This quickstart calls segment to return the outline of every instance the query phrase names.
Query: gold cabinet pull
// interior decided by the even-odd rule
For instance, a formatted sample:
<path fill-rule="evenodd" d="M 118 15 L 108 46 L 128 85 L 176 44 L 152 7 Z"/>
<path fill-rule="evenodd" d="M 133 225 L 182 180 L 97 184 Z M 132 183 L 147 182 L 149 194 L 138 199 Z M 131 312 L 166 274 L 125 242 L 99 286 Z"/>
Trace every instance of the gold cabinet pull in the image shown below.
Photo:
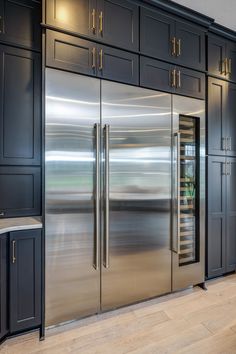
<path fill-rule="evenodd" d="M 176 87 L 176 70 L 175 69 L 171 71 L 171 87 Z"/>
<path fill-rule="evenodd" d="M 94 46 L 92 49 L 92 69 L 95 69 L 96 67 L 96 49 Z"/>
<path fill-rule="evenodd" d="M 232 74 L 232 59 L 230 58 L 228 58 L 228 74 Z"/>
<path fill-rule="evenodd" d="M 171 54 L 172 56 L 176 56 L 176 39 L 174 36 L 171 41 L 172 47 Z"/>
<path fill-rule="evenodd" d="M 227 58 L 225 58 L 221 63 L 221 74 L 226 75 L 227 75 L 227 69 L 228 65 L 227 62 Z"/>
<path fill-rule="evenodd" d="M 177 55 L 176 53 L 177 57 L 181 55 L 181 39 L 178 39 L 177 42 Z"/>
<path fill-rule="evenodd" d="M 0 16 L 0 33 L 4 32 L 3 31 L 3 18 L 4 17 Z"/>
<path fill-rule="evenodd" d="M 103 34 L 103 13 L 101 10 L 99 17 L 99 31 L 102 36 Z"/>
<path fill-rule="evenodd" d="M 179 69 L 177 72 L 177 88 L 181 88 L 181 73 Z"/>
<path fill-rule="evenodd" d="M 99 70 L 102 71 L 103 69 L 103 51 L 104 50 L 100 49 L 99 54 Z"/>
<path fill-rule="evenodd" d="M 14 239 L 12 242 L 12 263 L 14 264 L 16 261 L 16 252 L 15 254 L 16 249 L 15 251 L 16 242 Z"/>
<path fill-rule="evenodd" d="M 96 12 L 94 8 L 92 11 L 92 30 L 95 35 L 96 32 Z"/>

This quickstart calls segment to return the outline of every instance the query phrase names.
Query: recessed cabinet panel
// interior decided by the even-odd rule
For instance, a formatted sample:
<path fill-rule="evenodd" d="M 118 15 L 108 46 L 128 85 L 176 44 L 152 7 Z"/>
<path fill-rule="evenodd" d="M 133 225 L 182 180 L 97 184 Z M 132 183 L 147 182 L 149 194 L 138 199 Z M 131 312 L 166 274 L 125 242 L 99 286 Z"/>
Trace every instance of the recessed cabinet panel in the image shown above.
<path fill-rule="evenodd" d="M 29 230 L 25 231 L 10 232 L 10 312 L 10 332 L 13 333 L 20 330 L 29 329 L 40 325 L 41 321 L 41 256 L 41 230 Z"/>
<path fill-rule="evenodd" d="M 138 50 L 139 44 L 139 9 L 138 5 L 131 1 L 125 0 L 98 0 L 98 36 L 99 40 L 103 40 L 108 43 L 124 48 L 131 50 Z"/>
<path fill-rule="evenodd" d="M 40 27 L 41 15 L 41 1 L 23 0 L 1 0 L 0 7 L 0 15 L 2 19 L 0 23 L 0 40 L 9 43 L 15 44 L 19 46 L 23 46 L 29 48 L 40 50 L 41 46 L 41 31 Z"/>
<path fill-rule="evenodd" d="M 221 77 L 225 78 L 224 67 L 224 61 L 226 53 L 226 42 L 220 37 L 212 35 L 208 35 L 208 72 L 213 75 L 221 76 Z"/>
<path fill-rule="evenodd" d="M 156 57 L 162 59 L 169 60 L 172 54 L 171 49 L 172 48 L 171 41 L 174 36 L 175 30 L 175 22 L 173 18 L 166 16 L 161 13 L 147 9 L 141 7 L 140 28 L 140 51 L 144 54 Z"/>
<path fill-rule="evenodd" d="M 8 235 L 6 234 L 0 234 L 0 288 L 0 340 L 6 336 L 8 332 L 8 300 L 7 302 L 8 296 L 8 270 L 7 272 L 8 264 Z"/>
<path fill-rule="evenodd" d="M 228 73 L 227 75 L 229 80 L 236 82 L 236 43 L 232 42 L 228 42 L 227 47 L 227 56 L 229 61 L 228 63 L 228 67 L 227 69 Z"/>
<path fill-rule="evenodd" d="M 41 110 L 40 106 L 41 102 L 40 94 L 41 90 L 40 78 L 41 74 L 40 65 L 40 58 L 39 54 L 16 48 L 5 46 L 0 46 L 0 70 L 2 79 L 0 83 L 0 121 L 1 125 L 0 134 L 0 164 L 11 165 L 30 165 L 32 164 L 39 165 L 41 158 L 40 146 L 41 128 Z"/>
<path fill-rule="evenodd" d="M 47 66 L 65 70 L 74 72 L 79 73 L 91 75 L 95 75 L 96 71 L 95 67 L 96 57 L 96 47 L 95 43 L 88 41 L 75 37 L 63 34 L 55 31 L 47 30 L 46 35 L 46 64 Z"/>
<path fill-rule="evenodd" d="M 181 95 L 188 96 L 201 99 L 205 99 L 205 74 L 195 71 L 183 68 L 176 68 L 176 93 L 180 93 Z"/>
<path fill-rule="evenodd" d="M 198 29 L 198 27 L 182 22 L 176 22 L 176 40 L 178 41 L 177 45 L 176 62 L 188 67 L 191 67 L 200 70 L 205 70 L 205 32 Z"/>
<path fill-rule="evenodd" d="M 226 98 L 226 94 L 228 85 L 225 81 L 217 79 L 212 78 L 208 78 L 208 119 L 207 123 L 208 129 L 208 154 L 219 155 L 225 155 L 226 143 L 226 137 L 227 133 L 226 129 L 227 127 L 226 120 L 227 118 L 225 112 Z"/>
<path fill-rule="evenodd" d="M 41 169 L 38 167 L 0 167 L 0 217 L 28 216 L 31 215 L 40 215 L 41 211 Z"/>
<path fill-rule="evenodd" d="M 226 236 L 225 230 L 226 224 L 226 167 L 225 163 L 226 161 L 224 157 L 208 157 L 208 230 L 207 253 L 207 276 L 212 277 L 223 274 L 225 270 Z"/>
<path fill-rule="evenodd" d="M 46 0 L 46 20 L 47 24 L 78 33 L 78 34 L 96 36 L 96 0 Z"/>
<path fill-rule="evenodd" d="M 104 46 L 98 46 L 98 72 L 97 76 L 99 77 L 131 84 L 138 85 L 139 83 L 139 71 L 138 73 L 139 65 L 139 60 L 138 55 L 123 51 Z"/>
<path fill-rule="evenodd" d="M 235 199 L 236 193 L 236 158 L 227 158 L 227 174 L 228 172 L 227 181 L 227 230 L 226 232 L 227 236 L 226 241 L 227 248 L 227 252 L 226 261 L 227 259 L 226 270 L 228 272 L 236 270 L 236 197 Z"/>
<path fill-rule="evenodd" d="M 228 140 L 227 143 L 227 155 L 230 156 L 236 156 L 236 84 L 229 83 L 228 85 L 227 83 L 226 98 L 227 96 L 226 101 L 227 103 L 224 117 L 225 123 L 227 126 L 227 133 L 226 135 Z"/>

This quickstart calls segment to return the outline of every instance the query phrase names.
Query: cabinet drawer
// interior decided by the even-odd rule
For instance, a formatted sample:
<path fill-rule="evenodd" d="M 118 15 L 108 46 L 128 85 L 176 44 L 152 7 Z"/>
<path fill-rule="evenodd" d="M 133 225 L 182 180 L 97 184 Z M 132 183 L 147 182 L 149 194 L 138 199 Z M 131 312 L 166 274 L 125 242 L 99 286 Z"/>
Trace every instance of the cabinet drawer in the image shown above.
<path fill-rule="evenodd" d="M 0 167 L 0 213 L 1 217 L 25 216 L 34 215 L 41 215 L 41 169 L 38 167 L 16 167 L 10 166 L 8 167 Z"/>
<path fill-rule="evenodd" d="M 177 75 L 176 84 L 177 87 L 175 92 L 185 96 L 193 97 L 194 98 L 205 99 L 205 74 L 192 70 L 191 70 L 184 68 L 177 67 L 176 70 Z M 178 83 L 178 73 L 181 76 L 179 77 L 180 83 Z"/>

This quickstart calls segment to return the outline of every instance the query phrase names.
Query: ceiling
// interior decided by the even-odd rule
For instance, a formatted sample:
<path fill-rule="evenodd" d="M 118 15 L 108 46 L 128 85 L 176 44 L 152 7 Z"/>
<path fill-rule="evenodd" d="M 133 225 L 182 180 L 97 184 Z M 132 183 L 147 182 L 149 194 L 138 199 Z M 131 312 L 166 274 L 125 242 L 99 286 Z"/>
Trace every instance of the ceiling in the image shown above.
<path fill-rule="evenodd" d="M 181 4 L 206 15 L 215 19 L 216 22 L 231 29 L 236 31 L 236 0 L 174 0 L 174 2 Z"/>

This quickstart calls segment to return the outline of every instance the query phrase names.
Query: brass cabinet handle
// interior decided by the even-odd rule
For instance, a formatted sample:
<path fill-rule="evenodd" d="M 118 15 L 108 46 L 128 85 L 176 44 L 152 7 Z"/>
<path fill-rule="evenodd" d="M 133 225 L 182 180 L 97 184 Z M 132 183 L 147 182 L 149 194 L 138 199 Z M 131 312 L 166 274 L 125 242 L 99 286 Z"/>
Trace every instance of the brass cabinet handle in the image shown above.
<path fill-rule="evenodd" d="M 181 73 L 179 69 L 177 72 L 177 88 L 181 88 Z"/>
<path fill-rule="evenodd" d="M 102 71 L 103 69 L 103 51 L 104 50 L 100 49 L 99 54 L 99 70 Z"/>
<path fill-rule="evenodd" d="M 103 13 L 101 10 L 99 17 L 99 31 L 102 36 L 103 34 Z"/>
<path fill-rule="evenodd" d="M 16 253 L 15 252 L 16 242 L 14 239 L 12 242 L 12 263 L 14 264 L 16 261 Z"/>
<path fill-rule="evenodd" d="M 227 137 L 227 142 L 228 140 L 227 144 L 227 148 L 230 152 L 232 148 L 232 142 L 231 137 Z"/>
<path fill-rule="evenodd" d="M 221 74 L 226 75 L 227 61 L 227 59 L 225 59 L 221 61 Z"/>
<path fill-rule="evenodd" d="M 227 163 L 222 163 L 222 175 L 227 175 Z"/>
<path fill-rule="evenodd" d="M 224 137 L 222 137 L 222 150 L 226 150 L 226 138 Z"/>
<path fill-rule="evenodd" d="M 227 160 L 226 165 L 226 170 L 225 175 L 230 176 L 231 174 L 231 162 L 228 162 Z"/>
<path fill-rule="evenodd" d="M 228 58 L 228 74 L 232 74 L 232 59 L 230 58 Z"/>
<path fill-rule="evenodd" d="M 92 30 L 95 35 L 96 32 L 96 11 L 94 8 L 92 11 Z"/>
<path fill-rule="evenodd" d="M 4 32 L 3 31 L 3 18 L 4 17 L 0 16 L 0 33 Z"/>
<path fill-rule="evenodd" d="M 177 42 L 177 55 L 176 53 L 177 57 L 181 55 L 181 39 L 178 39 Z"/>
<path fill-rule="evenodd" d="M 172 56 L 176 56 L 176 37 L 173 37 L 171 40 L 172 47 L 171 54 Z"/>
<path fill-rule="evenodd" d="M 176 87 L 176 69 L 175 69 L 171 71 L 171 87 Z"/>
<path fill-rule="evenodd" d="M 92 49 L 92 68 L 95 69 L 96 67 L 96 49 L 94 46 Z"/>

